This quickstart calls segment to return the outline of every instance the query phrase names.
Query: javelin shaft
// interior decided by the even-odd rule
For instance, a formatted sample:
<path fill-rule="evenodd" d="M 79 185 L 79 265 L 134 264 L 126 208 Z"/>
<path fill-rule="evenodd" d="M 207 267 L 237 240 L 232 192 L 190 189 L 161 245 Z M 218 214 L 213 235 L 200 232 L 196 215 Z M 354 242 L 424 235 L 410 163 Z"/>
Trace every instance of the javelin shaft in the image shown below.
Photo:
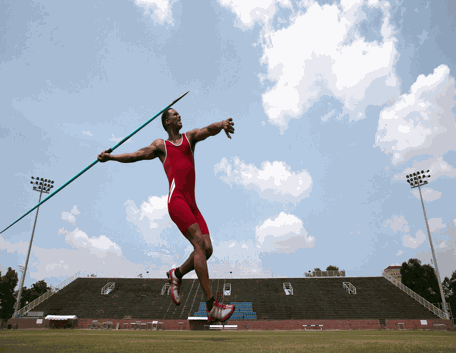
<path fill-rule="evenodd" d="M 6 228 L 0 232 L 1 234 L 30 213 L 39 206 L 48 200 L 84 173 L 99 162 L 97 158 L 95 161 L 90 164 L 80 172 L 73 177 L 43 200 L 36 205 L 27 212 Z M 175 100 L 156 114 L 146 122 L 139 127 L 133 132 L 119 142 L 114 146 L 108 150 L 110 154 L 113 151 L 138 132 L 164 111 L 169 108 L 176 103 L 186 95 L 190 92 L 188 91 Z"/>

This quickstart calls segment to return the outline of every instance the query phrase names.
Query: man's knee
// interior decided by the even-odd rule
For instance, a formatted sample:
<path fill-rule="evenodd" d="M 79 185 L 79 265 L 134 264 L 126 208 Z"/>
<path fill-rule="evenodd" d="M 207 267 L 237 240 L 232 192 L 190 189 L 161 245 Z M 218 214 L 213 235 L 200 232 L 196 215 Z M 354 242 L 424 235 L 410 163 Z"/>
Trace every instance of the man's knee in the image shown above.
<path fill-rule="evenodd" d="M 206 246 L 206 250 L 205 248 L 206 254 L 206 259 L 208 260 L 211 256 L 213 252 L 213 249 L 211 244 L 210 246 Z"/>

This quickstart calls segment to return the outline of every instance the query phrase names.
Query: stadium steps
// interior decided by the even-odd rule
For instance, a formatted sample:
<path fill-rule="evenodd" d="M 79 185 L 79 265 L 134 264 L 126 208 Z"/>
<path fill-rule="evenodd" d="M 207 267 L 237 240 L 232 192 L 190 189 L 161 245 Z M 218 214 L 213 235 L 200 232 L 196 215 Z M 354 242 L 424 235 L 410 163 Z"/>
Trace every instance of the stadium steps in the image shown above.
<path fill-rule="evenodd" d="M 223 290 L 223 283 L 231 283 L 231 296 L 223 296 L 223 303 L 238 302 L 252 302 L 252 309 L 259 320 L 309 319 L 313 320 L 334 319 L 379 319 L 433 319 L 438 317 L 410 297 L 383 277 L 363 278 L 349 278 L 350 282 L 357 288 L 357 294 L 348 294 L 341 283 L 349 279 L 339 276 L 338 278 L 252 279 L 221 279 L 211 280 L 211 287 L 214 295 Z M 121 319 L 127 316 L 137 319 L 178 319 L 185 320 L 197 311 L 201 302 L 206 301 L 197 279 L 184 279 L 182 286 L 182 302 L 179 307 L 175 306 L 168 294 L 161 295 L 161 290 L 167 279 L 78 278 L 45 301 L 34 308 L 34 311 L 42 311 L 46 314 L 69 315 L 76 315 L 81 318 L 104 318 Z M 101 288 L 108 282 L 116 282 L 115 289 L 107 295 L 101 295 Z M 283 282 L 290 282 L 293 287 L 294 295 L 288 297 L 283 290 Z"/>

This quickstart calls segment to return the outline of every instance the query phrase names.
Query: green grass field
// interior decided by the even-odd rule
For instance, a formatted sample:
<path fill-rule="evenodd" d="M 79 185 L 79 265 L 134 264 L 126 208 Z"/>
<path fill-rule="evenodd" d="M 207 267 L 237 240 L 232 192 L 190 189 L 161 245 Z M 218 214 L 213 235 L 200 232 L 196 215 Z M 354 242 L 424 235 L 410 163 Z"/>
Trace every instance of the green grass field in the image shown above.
<path fill-rule="evenodd" d="M 456 332 L 396 331 L 324 331 L 320 332 L 292 331 L 258 331 L 224 332 L 216 331 L 206 332 L 184 331 L 133 331 L 67 330 L 60 329 L 56 330 L 6 330 L 0 331 L 0 353 L 9 352 L 123 352 L 127 353 L 140 352 L 181 352 L 185 353 L 198 352 L 317 352 L 410 352 L 430 353 L 445 352 L 456 352 Z"/>

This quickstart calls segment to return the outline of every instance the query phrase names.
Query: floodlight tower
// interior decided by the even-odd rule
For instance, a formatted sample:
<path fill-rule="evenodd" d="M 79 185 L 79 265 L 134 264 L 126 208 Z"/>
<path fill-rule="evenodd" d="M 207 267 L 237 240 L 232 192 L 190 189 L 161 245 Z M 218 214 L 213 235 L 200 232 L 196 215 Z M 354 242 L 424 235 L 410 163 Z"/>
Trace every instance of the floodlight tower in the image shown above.
<path fill-rule="evenodd" d="M 431 249 L 434 262 L 435 266 L 435 269 L 439 286 L 444 312 L 449 320 L 449 315 L 442 285 L 441 281 L 434 249 L 429 227 L 421 191 L 421 187 L 429 183 L 426 179 L 431 177 L 428 169 L 426 172 L 422 170 L 420 173 L 420 171 L 407 175 L 407 181 L 410 185 L 412 189 L 418 187 L 421 201 L 425 220 Z"/>
<path fill-rule="evenodd" d="M 19 291 L 14 311 L 13 318 L 17 315 L 17 313 L 20 309 L 20 303 L 26 272 L 27 271 L 30 254 L 36 225 L 39 208 L 38 206 L 35 219 L 31 238 L 30 242 L 26 261 L 25 266 L 21 268 L 22 274 L 21 282 L 19 287 Z M 33 190 L 40 192 L 39 202 L 41 202 L 42 193 L 50 194 L 49 192 L 53 186 L 54 181 L 46 179 L 40 178 L 34 178 L 32 175 L 31 179 L 35 180 L 30 182 L 30 184 L 33 184 Z"/>

